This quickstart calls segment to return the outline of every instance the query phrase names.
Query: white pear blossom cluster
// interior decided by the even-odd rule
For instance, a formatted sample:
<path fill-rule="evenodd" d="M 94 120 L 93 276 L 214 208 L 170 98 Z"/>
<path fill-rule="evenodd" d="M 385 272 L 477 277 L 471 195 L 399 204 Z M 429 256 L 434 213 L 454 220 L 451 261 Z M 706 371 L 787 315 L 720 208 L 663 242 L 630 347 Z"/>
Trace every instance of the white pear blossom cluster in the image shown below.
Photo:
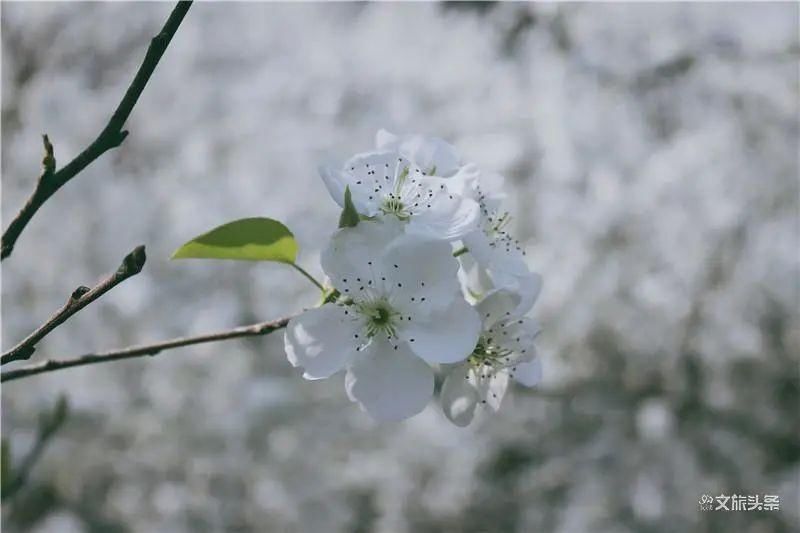
<path fill-rule="evenodd" d="M 442 412 L 456 425 L 469 425 L 478 409 L 498 410 L 511 378 L 526 386 L 534 386 L 541 378 L 541 366 L 533 344 L 540 327 L 525 315 L 531 310 L 541 287 L 540 277 L 528 268 L 522 248 L 507 232 L 510 215 L 503 208 L 502 177 L 482 174 L 475 164 L 463 162 L 454 147 L 440 139 L 416 135 L 398 136 L 382 130 L 376 136 L 376 150 L 355 155 L 339 169 L 321 167 L 320 174 L 333 199 L 344 209 L 357 211 L 358 223 L 338 229 L 321 256 L 322 267 L 329 280 L 332 295 L 319 307 L 306 311 L 289 322 L 283 338 L 289 363 L 303 369 L 306 380 L 324 379 L 344 370 L 347 396 L 378 421 L 402 420 L 421 412 L 433 397 L 435 367 L 446 374 L 441 391 Z"/>

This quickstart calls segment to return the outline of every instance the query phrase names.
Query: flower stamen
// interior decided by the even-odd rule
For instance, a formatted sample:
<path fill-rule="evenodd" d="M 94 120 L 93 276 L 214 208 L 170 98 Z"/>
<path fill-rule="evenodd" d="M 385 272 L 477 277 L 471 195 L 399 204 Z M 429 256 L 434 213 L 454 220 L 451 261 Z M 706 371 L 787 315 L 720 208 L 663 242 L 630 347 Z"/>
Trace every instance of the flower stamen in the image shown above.
<path fill-rule="evenodd" d="M 408 220 L 412 214 L 409 209 L 407 204 L 403 200 L 404 185 L 409 174 L 409 166 L 404 166 L 395 180 L 393 192 L 384 197 L 382 204 L 380 208 L 383 213 L 393 215 L 402 221 Z"/>
<path fill-rule="evenodd" d="M 388 301 L 383 298 L 373 300 L 360 302 L 355 304 L 357 311 L 363 318 L 365 322 L 364 326 L 364 330 L 367 337 L 371 338 L 383 332 L 387 338 L 397 337 L 396 323 L 400 314 L 389 305 Z"/>
<path fill-rule="evenodd" d="M 476 346 L 471 355 L 467 358 L 467 362 L 475 370 L 495 372 L 508 366 L 508 360 L 513 351 L 502 347 L 494 343 L 491 337 L 481 336 Z"/>

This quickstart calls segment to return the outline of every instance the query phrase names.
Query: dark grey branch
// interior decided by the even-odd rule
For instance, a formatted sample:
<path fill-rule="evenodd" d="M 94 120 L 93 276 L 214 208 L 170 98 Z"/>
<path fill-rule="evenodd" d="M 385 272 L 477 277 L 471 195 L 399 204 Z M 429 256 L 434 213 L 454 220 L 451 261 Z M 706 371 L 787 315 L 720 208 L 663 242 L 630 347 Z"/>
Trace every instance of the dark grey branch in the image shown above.
<path fill-rule="evenodd" d="M 255 336 L 263 336 L 285 327 L 292 317 L 288 317 L 277 320 L 253 324 L 213 333 L 190 337 L 182 337 L 146 345 L 141 345 L 105 352 L 91 353 L 69 359 L 57 360 L 49 360 L 4 372 L 0 376 L 0 382 L 4 382 L 31 376 L 42 373 L 78 366 L 108 362 L 131 358 L 156 355 L 162 351 L 197 344 L 221 341 L 230 339 Z"/>
<path fill-rule="evenodd" d="M 63 323 L 76 313 L 128 278 L 137 274 L 141 271 L 146 260 L 145 246 L 139 246 L 126 256 L 117 271 L 112 274 L 91 289 L 82 285 L 74 290 L 64 305 L 48 320 L 15 346 L 0 357 L 0 364 L 6 364 L 15 361 L 28 359 L 33 353 L 37 343 L 54 329 Z"/>
<path fill-rule="evenodd" d="M 94 141 L 82 152 L 65 166 L 56 171 L 52 145 L 45 135 L 45 158 L 43 162 L 43 170 L 31 195 L 3 234 L 0 246 L 0 261 L 10 255 L 19 236 L 37 211 L 54 193 L 105 152 L 119 146 L 128 135 L 128 131 L 122 129 L 161 58 L 191 5 L 192 1 L 179 1 L 160 32 L 151 41 L 144 59 L 127 91 L 105 127 Z"/>

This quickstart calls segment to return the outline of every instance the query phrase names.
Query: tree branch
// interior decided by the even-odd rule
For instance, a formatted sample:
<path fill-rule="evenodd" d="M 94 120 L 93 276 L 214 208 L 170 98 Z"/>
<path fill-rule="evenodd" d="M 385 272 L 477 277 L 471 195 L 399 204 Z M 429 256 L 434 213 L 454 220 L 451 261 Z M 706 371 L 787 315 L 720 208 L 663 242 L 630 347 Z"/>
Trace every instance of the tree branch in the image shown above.
<path fill-rule="evenodd" d="M 122 129 L 161 58 L 191 5 L 192 1 L 179 1 L 160 32 L 151 41 L 144 59 L 126 93 L 107 124 L 95 140 L 75 158 L 56 172 L 52 146 L 45 135 L 45 158 L 43 164 L 43 170 L 31 195 L 5 231 L 0 242 L 0 261 L 10 255 L 21 233 L 37 211 L 54 193 L 105 152 L 119 146 L 128 135 L 128 131 Z"/>
<path fill-rule="evenodd" d="M 31 376 L 38 374 L 72 367 L 113 361 L 144 356 L 153 356 L 162 351 L 197 344 L 221 341 L 236 338 L 266 335 L 280 329 L 284 328 L 292 317 L 287 317 L 277 320 L 253 324 L 219 332 L 190 337 L 182 337 L 145 345 L 135 346 L 111 351 L 85 354 L 74 358 L 59 360 L 49 360 L 4 372 L 0 376 L 0 382 L 4 382 Z"/>
<path fill-rule="evenodd" d="M 13 467 L 8 463 L 4 476 L 9 475 L 8 479 L 2 479 L 2 500 L 6 501 L 25 485 L 32 469 L 41 456 L 49 442 L 66 420 L 69 410 L 66 397 L 61 394 L 52 412 L 44 412 L 40 413 L 39 425 L 35 442 L 33 446 L 24 457 L 19 466 Z M 4 446 L 8 446 L 8 442 L 3 440 Z M 5 458 L 10 462 L 10 457 Z M 9 453 L 7 449 L 4 453 Z"/>
<path fill-rule="evenodd" d="M 107 277 L 92 289 L 84 286 L 80 286 L 72 292 L 66 303 L 48 320 L 10 350 L 0 355 L 0 364 L 6 364 L 14 361 L 29 359 L 35 350 L 35 345 L 50 332 L 82 309 L 125 280 L 137 274 L 141 271 L 146 260 L 145 246 L 139 246 L 126 256 L 117 271 Z"/>

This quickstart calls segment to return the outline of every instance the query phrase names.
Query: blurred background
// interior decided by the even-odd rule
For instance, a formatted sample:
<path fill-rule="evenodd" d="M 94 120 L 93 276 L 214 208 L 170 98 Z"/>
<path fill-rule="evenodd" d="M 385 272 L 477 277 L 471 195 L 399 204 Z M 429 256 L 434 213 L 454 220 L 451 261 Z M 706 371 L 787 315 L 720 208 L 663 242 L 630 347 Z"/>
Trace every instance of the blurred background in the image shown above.
<path fill-rule="evenodd" d="M 500 414 L 461 430 L 447 423 L 436 404 L 406 423 L 376 425 L 346 399 L 342 377 L 307 383 L 285 360 L 281 334 L 184 348 L 151 358 L 74 369 L 7 383 L 2 388 L 2 430 L 16 465 L 36 441 L 39 417 L 65 393 L 71 412 L 18 492 L 2 506 L 2 523 L 7 532 L 633 532 L 726 531 L 751 533 L 797 531 L 799 515 L 798 262 L 798 4 L 454 4 L 196 4 L 190 11 L 128 121 L 129 137 L 58 192 L 35 217 L 2 267 L 2 348 L 9 348 L 52 314 L 76 286 L 100 280 L 138 243 L 148 246 L 146 268 L 60 327 L 39 345 L 34 358 L 60 357 L 220 329 L 291 314 L 317 302 L 314 287 L 283 265 L 167 260 L 178 245 L 215 225 L 249 215 L 284 220 L 301 242 L 300 263 L 319 277 L 319 254 L 339 214 L 316 174 L 316 166 L 371 148 L 376 129 L 440 135 L 458 146 L 465 157 L 507 176 L 514 230 L 546 284 L 533 314 L 544 324 L 539 344 L 546 375 L 540 390 L 513 389 Z M 65 164 L 97 136 L 173 6 L 159 3 L 4 3 L 2 7 L 2 219 L 4 229 L 33 187 L 42 156 L 41 133 L 49 133 L 59 164 Z M 699 510 L 702 495 L 780 495 L 780 511 L 718 512 Z"/>

